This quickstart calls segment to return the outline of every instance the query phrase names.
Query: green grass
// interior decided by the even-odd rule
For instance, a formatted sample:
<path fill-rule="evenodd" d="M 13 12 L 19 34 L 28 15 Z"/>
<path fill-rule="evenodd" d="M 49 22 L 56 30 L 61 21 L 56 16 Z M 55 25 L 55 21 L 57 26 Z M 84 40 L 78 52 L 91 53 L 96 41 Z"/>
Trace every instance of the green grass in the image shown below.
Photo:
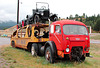
<path fill-rule="evenodd" d="M 50 63 L 46 61 L 44 57 L 38 57 L 40 56 L 34 57 L 32 57 L 30 52 L 26 51 L 22 49 L 12 48 L 11 46 L 3 48 L 1 54 L 0 55 L 3 56 L 4 59 L 7 60 L 7 63 L 11 63 L 10 68 L 100 68 L 100 54 L 94 52 L 100 52 L 100 46 L 97 44 L 91 44 L 91 49 L 90 47 L 91 56 L 92 54 L 95 58 L 86 58 L 86 60 L 85 61 L 81 63 L 69 61 L 64 61 L 60 60 L 57 62 L 53 64 Z M 95 59 L 96 57 L 98 59 Z"/>
<path fill-rule="evenodd" d="M 90 39 L 100 40 L 100 35 L 98 35 L 90 37 Z"/>

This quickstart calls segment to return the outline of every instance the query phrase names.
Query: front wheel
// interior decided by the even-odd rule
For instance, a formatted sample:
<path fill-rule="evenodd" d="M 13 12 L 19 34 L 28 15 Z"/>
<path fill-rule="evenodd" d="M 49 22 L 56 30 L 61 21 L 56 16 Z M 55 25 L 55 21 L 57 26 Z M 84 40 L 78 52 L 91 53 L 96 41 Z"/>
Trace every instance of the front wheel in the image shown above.
<path fill-rule="evenodd" d="M 39 15 L 35 15 L 34 17 L 34 21 L 35 23 L 40 22 L 40 18 Z"/>
<path fill-rule="evenodd" d="M 85 56 L 83 55 L 82 54 L 81 60 L 84 61 L 85 60 Z"/>
<path fill-rule="evenodd" d="M 53 56 L 53 54 L 51 50 L 51 47 L 50 46 L 46 48 L 45 55 L 45 59 L 51 63 L 54 63 L 54 59 L 55 59 Z"/>

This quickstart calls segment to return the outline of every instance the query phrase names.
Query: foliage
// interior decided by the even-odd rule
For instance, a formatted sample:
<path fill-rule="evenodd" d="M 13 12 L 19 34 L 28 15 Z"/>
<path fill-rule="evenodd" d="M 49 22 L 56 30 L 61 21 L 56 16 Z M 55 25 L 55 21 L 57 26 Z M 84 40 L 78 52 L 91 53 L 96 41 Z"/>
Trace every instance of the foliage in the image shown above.
<path fill-rule="evenodd" d="M 8 28 L 6 28 L 6 27 L 2 29 L 4 30 Z"/>
<path fill-rule="evenodd" d="M 100 35 L 95 35 L 97 36 L 91 36 L 90 39 L 100 40 Z"/>
<path fill-rule="evenodd" d="M 97 20 L 94 30 L 95 29 L 96 31 L 100 31 L 100 19 Z"/>
<path fill-rule="evenodd" d="M 88 17 L 84 12 L 82 16 L 80 16 L 77 14 L 76 13 L 74 18 L 71 14 L 68 18 L 71 20 L 74 20 L 82 22 L 88 26 L 91 26 L 93 30 L 100 31 L 100 17 L 99 13 L 96 17 L 96 15 L 93 15 Z"/>

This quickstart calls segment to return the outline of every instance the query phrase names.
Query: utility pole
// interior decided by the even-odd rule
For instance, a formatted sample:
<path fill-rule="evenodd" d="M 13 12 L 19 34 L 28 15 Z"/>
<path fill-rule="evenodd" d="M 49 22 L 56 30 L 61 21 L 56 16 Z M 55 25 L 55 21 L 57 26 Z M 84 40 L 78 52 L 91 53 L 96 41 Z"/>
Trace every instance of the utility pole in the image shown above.
<path fill-rule="evenodd" d="M 19 20 L 19 0 L 18 0 L 17 9 L 17 26 L 18 28 Z"/>

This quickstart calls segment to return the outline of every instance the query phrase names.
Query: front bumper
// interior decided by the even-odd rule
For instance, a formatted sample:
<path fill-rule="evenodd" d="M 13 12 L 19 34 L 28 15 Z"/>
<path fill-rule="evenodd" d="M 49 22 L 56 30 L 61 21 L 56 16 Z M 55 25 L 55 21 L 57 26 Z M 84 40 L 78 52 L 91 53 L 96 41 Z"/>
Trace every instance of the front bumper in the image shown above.
<path fill-rule="evenodd" d="M 65 55 L 69 55 L 70 56 L 71 55 L 70 52 L 68 53 L 67 54 L 62 51 L 57 51 L 57 55 L 62 58 L 66 57 L 65 56 Z M 90 57 L 90 53 L 83 53 L 84 56 L 89 57 Z"/>

